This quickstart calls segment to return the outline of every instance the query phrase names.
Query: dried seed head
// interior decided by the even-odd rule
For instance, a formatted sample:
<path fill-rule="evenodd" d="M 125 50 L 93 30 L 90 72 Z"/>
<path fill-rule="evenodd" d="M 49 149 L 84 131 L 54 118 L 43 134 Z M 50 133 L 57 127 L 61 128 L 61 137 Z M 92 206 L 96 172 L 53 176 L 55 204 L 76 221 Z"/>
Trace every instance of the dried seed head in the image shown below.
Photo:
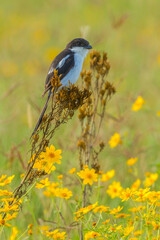
<path fill-rule="evenodd" d="M 63 109 L 67 108 L 72 110 L 76 110 L 77 109 L 84 104 L 84 102 L 91 94 L 92 93 L 88 90 L 87 89 L 79 90 L 80 89 L 72 84 L 71 83 L 69 88 L 67 88 L 65 87 L 60 90 L 56 96 L 57 101 L 61 106 Z"/>
<path fill-rule="evenodd" d="M 90 88 L 92 75 L 91 73 L 93 73 L 91 71 L 87 71 L 87 72 L 84 78 L 84 81 L 88 90 L 89 86 Z"/>
<path fill-rule="evenodd" d="M 78 117 L 81 121 L 82 120 L 86 117 L 86 114 L 85 107 L 83 106 L 79 108 L 79 113 Z"/>
<path fill-rule="evenodd" d="M 101 94 L 102 98 L 105 93 L 105 89 L 101 89 L 100 92 L 100 96 Z"/>
<path fill-rule="evenodd" d="M 96 170 L 94 171 L 97 173 L 99 173 L 100 169 L 100 164 L 98 164 L 97 162 L 92 164 L 92 168 Z"/>
<path fill-rule="evenodd" d="M 58 70 L 54 69 L 54 77 L 52 77 L 51 82 L 51 84 L 53 88 L 52 87 L 52 92 L 54 92 L 54 90 L 59 88 L 62 84 L 60 80 L 61 76 L 62 75 L 58 75 Z"/>
<path fill-rule="evenodd" d="M 43 117 L 42 121 L 45 122 L 47 119 L 47 115 L 46 113 Z"/>
<path fill-rule="evenodd" d="M 38 133 L 37 135 L 36 133 L 34 136 L 33 134 L 33 139 L 35 143 L 38 141 L 39 137 Z"/>
<path fill-rule="evenodd" d="M 78 147 L 82 149 L 85 150 L 86 146 L 85 142 L 83 140 L 79 140 L 77 144 L 77 148 Z"/>
<path fill-rule="evenodd" d="M 99 145 L 101 150 L 102 149 L 103 149 L 105 145 L 103 141 L 102 142 L 101 141 Z"/>
<path fill-rule="evenodd" d="M 96 222 L 93 222 L 92 225 L 94 228 L 96 226 Z"/>
<path fill-rule="evenodd" d="M 83 79 L 86 74 L 86 70 L 85 70 L 83 71 L 82 71 L 80 75 L 82 79 Z"/>
<path fill-rule="evenodd" d="M 89 132 L 90 126 L 87 124 L 82 135 L 82 137 L 85 137 Z"/>
<path fill-rule="evenodd" d="M 101 53 L 95 50 L 93 50 L 90 54 L 90 67 L 95 70 L 96 70 L 99 75 L 104 76 L 107 74 L 108 74 L 108 72 L 110 68 L 110 63 L 108 61 L 107 54 L 105 53 L 104 52 L 102 57 L 100 54 Z M 98 79 L 98 76 L 95 77 Z"/>
<path fill-rule="evenodd" d="M 116 90 L 114 86 L 113 87 L 113 83 L 112 85 L 111 83 L 107 81 L 105 84 L 105 88 L 108 92 L 108 95 L 111 95 L 116 93 Z"/>

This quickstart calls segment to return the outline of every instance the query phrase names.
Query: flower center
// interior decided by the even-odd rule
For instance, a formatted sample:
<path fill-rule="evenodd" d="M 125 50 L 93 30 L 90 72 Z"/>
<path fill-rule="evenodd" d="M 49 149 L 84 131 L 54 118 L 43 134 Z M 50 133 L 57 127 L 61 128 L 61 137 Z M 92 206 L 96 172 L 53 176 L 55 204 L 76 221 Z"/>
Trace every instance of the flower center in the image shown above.
<path fill-rule="evenodd" d="M 3 225 L 5 225 L 5 220 L 3 218 L 1 221 L 2 226 Z"/>
<path fill-rule="evenodd" d="M 55 156 L 55 154 L 51 152 L 50 154 L 49 152 L 49 157 L 52 158 L 56 157 Z"/>
<path fill-rule="evenodd" d="M 113 192 L 117 193 L 117 189 L 115 188 L 114 187 Z"/>
<path fill-rule="evenodd" d="M 92 174 L 88 173 L 87 176 L 87 178 L 92 179 Z"/>

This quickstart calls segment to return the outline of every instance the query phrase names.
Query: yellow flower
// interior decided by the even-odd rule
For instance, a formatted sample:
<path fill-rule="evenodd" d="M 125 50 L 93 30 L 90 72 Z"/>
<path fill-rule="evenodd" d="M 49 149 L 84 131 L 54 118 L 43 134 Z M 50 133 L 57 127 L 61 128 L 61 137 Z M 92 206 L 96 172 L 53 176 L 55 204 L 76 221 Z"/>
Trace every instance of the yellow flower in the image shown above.
<path fill-rule="evenodd" d="M 58 196 L 58 192 L 57 187 L 59 184 L 60 183 L 56 183 L 52 182 L 47 188 L 47 191 L 44 191 L 43 193 L 46 197 L 55 196 L 53 197 Z"/>
<path fill-rule="evenodd" d="M 39 170 L 37 171 L 44 171 L 49 174 L 50 174 L 50 172 L 55 170 L 56 168 L 53 164 L 53 163 L 45 161 L 46 160 L 40 159 L 36 159 L 36 161 L 33 167 L 34 168 Z"/>
<path fill-rule="evenodd" d="M 151 204 L 155 204 L 156 206 L 160 206 L 159 199 L 160 201 L 160 191 L 155 192 L 157 191 L 149 191 L 147 195 L 147 199 L 149 200 Z"/>
<path fill-rule="evenodd" d="M 133 196 L 133 190 L 128 188 L 127 189 L 123 189 L 121 193 L 120 198 L 122 199 L 122 203 L 124 201 L 126 201 Z"/>
<path fill-rule="evenodd" d="M 123 208 L 123 207 L 118 206 L 118 207 L 110 210 L 110 214 L 113 214 L 114 215 L 120 212 Z"/>
<path fill-rule="evenodd" d="M 68 199 L 73 195 L 71 191 L 70 191 L 66 188 L 57 188 L 57 196 L 61 198 Z"/>
<path fill-rule="evenodd" d="M 88 165 L 83 165 L 83 169 L 88 169 Z"/>
<path fill-rule="evenodd" d="M 39 156 L 38 159 L 37 157 L 33 166 L 33 168 L 38 170 L 39 171 L 44 171 L 49 174 L 50 172 L 55 170 L 56 168 L 53 164 L 52 162 L 47 161 Z M 29 162 L 29 163 L 33 161 L 35 157 L 36 153 L 35 155 L 34 153 Z M 42 156 L 42 152 L 40 155 Z"/>
<path fill-rule="evenodd" d="M 124 237 L 125 237 L 129 235 L 134 229 L 134 226 L 126 226 L 128 227 L 124 228 L 124 233 L 123 231 Z"/>
<path fill-rule="evenodd" d="M 63 179 L 63 175 L 60 175 L 56 177 L 60 180 Z"/>
<path fill-rule="evenodd" d="M 124 228 L 122 227 L 124 226 L 120 225 L 116 227 L 116 231 L 122 230 Z"/>
<path fill-rule="evenodd" d="M 75 216 L 76 221 L 85 214 L 86 214 L 96 208 L 98 204 L 98 202 L 96 202 L 96 203 L 83 208 L 80 208 L 77 212 L 73 213 L 76 214 L 76 218 Z"/>
<path fill-rule="evenodd" d="M 142 230 L 138 230 L 134 232 L 133 235 L 135 236 L 139 236 L 143 234 L 143 231 Z"/>
<path fill-rule="evenodd" d="M 0 212 L 4 212 L 15 211 L 19 211 L 19 207 L 18 203 L 16 204 L 9 205 L 9 204 L 7 201 L 4 206 L 2 207 L 4 208 L 0 208 Z"/>
<path fill-rule="evenodd" d="M 1 190 L 0 188 L 0 196 L 9 196 L 13 195 L 13 193 L 6 190 Z"/>
<path fill-rule="evenodd" d="M 120 137 L 120 134 L 119 133 L 115 133 L 110 139 L 108 143 L 109 143 L 111 149 L 112 148 L 113 148 L 117 146 L 117 145 L 122 143 L 122 141 Z"/>
<path fill-rule="evenodd" d="M 135 191 L 140 187 L 141 181 L 142 180 L 138 179 L 132 184 L 131 189 Z"/>
<path fill-rule="evenodd" d="M 7 214 L 5 218 L 4 220 L 1 214 L 0 217 L 0 226 L 4 226 L 11 227 L 11 224 L 7 223 L 7 221 L 9 221 L 16 217 L 17 215 L 17 213 L 13 213 L 12 215 L 8 213 Z"/>
<path fill-rule="evenodd" d="M 3 219 L 2 215 L 0 215 L 0 226 L 4 226 L 11 227 L 11 226 L 8 222 L 7 224 L 7 219 Z"/>
<path fill-rule="evenodd" d="M 28 235 L 32 235 L 33 234 L 33 230 L 31 229 L 28 230 Z"/>
<path fill-rule="evenodd" d="M 158 224 L 154 221 L 152 221 L 152 226 L 155 228 L 152 230 L 156 231 L 154 230 L 159 230 L 160 228 L 160 224 Z"/>
<path fill-rule="evenodd" d="M 0 186 L 3 186 L 6 185 L 12 182 L 11 182 L 15 176 L 15 175 L 13 175 L 7 178 L 6 178 L 7 177 L 7 175 L 2 175 L 0 179 Z M 6 179 L 5 179 L 6 178 Z"/>
<path fill-rule="evenodd" d="M 127 163 L 128 166 L 132 166 L 133 165 L 137 162 L 138 158 L 131 158 L 129 159 L 128 159 L 126 163 Z"/>
<path fill-rule="evenodd" d="M 71 174 L 75 173 L 76 169 L 77 168 L 71 168 L 73 169 L 69 170 L 70 175 Z"/>
<path fill-rule="evenodd" d="M 111 185 L 110 184 L 106 192 L 108 193 L 111 198 L 119 197 L 120 196 L 122 191 L 122 186 L 121 188 L 120 182 L 118 182 L 114 181 Z"/>
<path fill-rule="evenodd" d="M 41 157 L 45 159 L 45 161 L 48 161 L 52 163 L 56 163 L 60 164 L 61 163 L 60 159 L 62 158 L 60 154 L 61 154 L 62 151 L 59 149 L 55 151 L 55 148 L 52 144 L 49 149 L 49 147 L 46 147 L 46 152 L 43 152 L 41 153 Z"/>
<path fill-rule="evenodd" d="M 99 176 L 95 173 L 95 169 L 84 168 L 86 169 L 82 170 L 76 174 L 82 179 L 83 179 L 83 184 L 86 184 L 84 185 L 88 184 L 92 185 L 94 183 L 92 182 L 97 182 L 97 177 Z"/>
<path fill-rule="evenodd" d="M 50 180 L 49 182 L 48 178 L 44 178 L 46 179 L 42 179 L 39 183 L 37 183 L 35 187 L 39 189 L 42 188 L 46 187 L 50 185 Z"/>
<path fill-rule="evenodd" d="M 103 181 L 107 181 L 112 178 L 113 178 L 115 174 L 115 170 L 111 170 L 107 172 L 108 173 L 102 174 L 101 182 L 102 181 L 105 182 Z"/>
<path fill-rule="evenodd" d="M 134 194 L 137 196 L 139 197 L 135 199 L 135 201 L 142 202 L 146 200 L 147 198 L 148 193 L 150 189 L 148 188 L 144 189 L 139 189 L 137 192 L 136 190 Z"/>
<path fill-rule="evenodd" d="M 138 207 L 134 207 L 128 210 L 134 213 L 144 210 L 146 207 L 144 206 L 140 206 Z"/>
<path fill-rule="evenodd" d="M 102 205 L 97 207 L 92 211 L 96 213 L 98 212 L 102 213 L 103 212 L 108 212 L 109 209 L 110 208 Z"/>
<path fill-rule="evenodd" d="M 8 176 L 6 175 L 2 175 L 0 178 L 0 182 L 1 182 Z"/>
<path fill-rule="evenodd" d="M 102 224 L 107 225 L 110 221 L 110 219 L 108 219 L 103 222 L 102 223 Z"/>
<path fill-rule="evenodd" d="M 85 240 L 89 240 L 97 237 L 101 235 L 97 232 L 93 231 L 89 231 L 89 232 L 85 234 Z"/>
<path fill-rule="evenodd" d="M 33 233 L 33 224 L 29 224 L 28 229 L 28 235 L 32 235 Z"/>
<path fill-rule="evenodd" d="M 53 182 L 49 185 L 50 186 L 46 188 L 51 191 L 52 191 L 53 188 L 55 188 L 60 184 L 57 182 Z"/>
<path fill-rule="evenodd" d="M 132 111 L 136 111 L 140 110 L 143 104 L 146 102 L 144 100 L 140 95 L 136 100 L 132 106 Z"/>
<path fill-rule="evenodd" d="M 43 234 L 50 238 L 54 239 L 58 239 L 61 240 L 59 239 L 64 240 L 66 237 L 66 232 L 59 232 L 59 229 L 57 229 L 53 231 L 44 231 Z"/>
<path fill-rule="evenodd" d="M 44 196 L 49 197 L 51 197 L 51 192 L 49 191 L 43 191 Z M 55 188 L 54 191 L 56 192 Z M 55 196 L 55 195 L 56 194 L 52 195 Z"/>
<path fill-rule="evenodd" d="M 116 214 L 116 218 L 125 218 L 131 216 L 129 214 L 121 213 L 117 215 Z"/>
<path fill-rule="evenodd" d="M 93 222 L 92 225 L 95 229 L 96 226 L 96 222 Z"/>
<path fill-rule="evenodd" d="M 16 217 L 18 213 L 16 212 L 15 211 L 12 215 L 8 213 L 7 214 L 5 220 L 7 220 L 8 221 L 13 219 L 16 218 Z"/>
<path fill-rule="evenodd" d="M 23 178 L 25 174 L 23 173 L 19 175 L 21 176 L 19 177 Z"/>
<path fill-rule="evenodd" d="M 46 152 L 42 152 L 37 158 L 34 164 L 33 168 L 39 169 L 37 170 L 40 171 L 40 170 L 44 171 L 49 174 L 50 172 L 55 170 L 56 169 L 54 165 L 52 164 L 56 163 L 60 164 L 61 163 L 60 159 L 62 158 L 60 154 L 61 154 L 61 150 L 60 149 L 56 150 L 55 149 L 55 148 L 52 144 L 49 149 L 49 147 L 46 148 Z M 34 154 L 29 162 L 32 162 L 34 160 L 35 156 L 35 154 Z"/>
<path fill-rule="evenodd" d="M 16 237 L 18 233 L 18 231 L 16 227 L 13 227 L 12 229 L 12 233 L 9 239 L 10 240 L 14 240 Z"/>
<path fill-rule="evenodd" d="M 110 232 L 116 232 L 122 229 L 122 225 L 117 226 L 117 224 L 112 225 L 114 226 L 110 226 L 109 231 Z"/>
<path fill-rule="evenodd" d="M 45 225 L 41 226 L 40 225 L 40 230 L 43 231 L 47 231 L 49 228 L 49 226 Z"/>
<path fill-rule="evenodd" d="M 0 201 L 5 202 L 10 202 L 14 200 L 16 200 L 12 197 L 8 198 L 1 198 Z"/>
<path fill-rule="evenodd" d="M 144 184 L 145 187 L 149 187 L 149 186 L 153 185 L 153 184 L 158 178 L 158 174 L 156 173 L 148 173 L 146 178 Z"/>

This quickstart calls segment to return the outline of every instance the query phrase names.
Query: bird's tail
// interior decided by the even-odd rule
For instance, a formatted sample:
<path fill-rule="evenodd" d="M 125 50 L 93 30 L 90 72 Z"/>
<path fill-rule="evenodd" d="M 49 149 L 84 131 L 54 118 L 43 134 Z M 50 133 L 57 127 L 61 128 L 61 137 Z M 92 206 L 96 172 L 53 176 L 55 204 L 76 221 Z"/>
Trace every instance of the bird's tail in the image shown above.
<path fill-rule="evenodd" d="M 48 101 L 49 101 L 51 95 L 51 91 L 49 91 L 48 97 L 43 109 L 40 116 L 38 121 L 32 134 L 31 137 L 35 134 L 41 123 L 46 110 L 48 105 Z"/>

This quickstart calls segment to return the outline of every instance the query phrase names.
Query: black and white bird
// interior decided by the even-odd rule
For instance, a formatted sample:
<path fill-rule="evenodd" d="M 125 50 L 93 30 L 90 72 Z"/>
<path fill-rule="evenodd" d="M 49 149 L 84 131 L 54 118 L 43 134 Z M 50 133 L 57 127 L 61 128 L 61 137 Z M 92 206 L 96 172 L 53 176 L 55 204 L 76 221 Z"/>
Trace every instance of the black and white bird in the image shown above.
<path fill-rule="evenodd" d="M 52 62 L 49 69 L 48 74 L 46 78 L 45 84 L 45 88 L 44 92 L 42 96 L 44 96 L 48 91 L 48 95 L 47 100 L 39 118 L 39 119 L 32 134 L 32 136 L 33 136 L 39 127 L 42 121 L 45 112 L 47 108 L 48 102 L 52 94 L 52 90 L 51 79 L 54 78 L 54 70 L 58 70 L 58 76 L 60 76 L 61 85 L 60 88 L 65 87 L 69 87 L 70 83 L 74 84 L 78 79 L 81 72 L 84 59 L 86 56 L 88 52 L 92 47 L 87 40 L 86 40 L 82 38 L 76 38 L 69 42 L 64 50 L 58 54 Z"/>

